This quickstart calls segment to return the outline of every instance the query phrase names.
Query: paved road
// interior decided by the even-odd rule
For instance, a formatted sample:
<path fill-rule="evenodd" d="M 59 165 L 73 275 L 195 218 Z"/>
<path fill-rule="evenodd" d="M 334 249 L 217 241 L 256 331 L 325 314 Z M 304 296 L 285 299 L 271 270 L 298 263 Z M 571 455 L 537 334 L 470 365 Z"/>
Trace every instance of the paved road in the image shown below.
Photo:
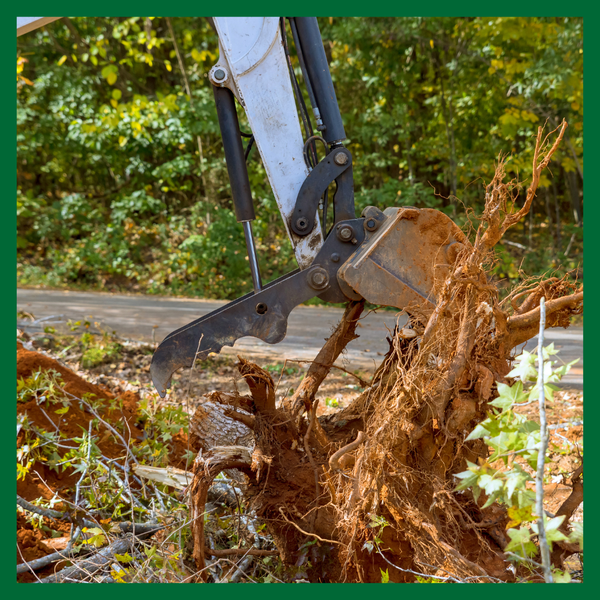
<path fill-rule="evenodd" d="M 222 306 L 224 301 L 185 299 L 100 293 L 17 289 L 17 308 L 31 313 L 38 319 L 61 316 L 62 320 L 70 319 L 75 320 L 86 319 L 100 322 L 104 328 L 115 331 L 122 336 L 141 341 L 160 341 L 170 332 Z M 342 313 L 341 309 L 330 307 L 309 307 L 299 306 L 291 314 L 288 321 L 288 334 L 284 341 L 276 345 L 269 345 L 256 338 L 239 339 L 234 348 L 226 347 L 222 351 L 227 354 L 262 355 L 278 360 L 287 359 L 313 360 L 325 339 L 338 322 Z M 381 311 L 367 314 L 360 322 L 357 331 L 361 337 L 348 344 L 345 361 L 354 368 L 373 369 L 388 349 L 386 338 L 398 320 L 398 316 L 393 312 Z M 545 334 L 546 343 L 554 342 L 560 350 L 561 359 L 567 362 L 579 357 L 580 362 L 570 373 L 566 382 L 571 387 L 583 387 L 583 328 L 547 330 Z M 534 338 L 525 347 L 529 350 L 535 348 L 537 342 Z M 404 317 L 400 317 L 400 324 L 404 324 Z"/>

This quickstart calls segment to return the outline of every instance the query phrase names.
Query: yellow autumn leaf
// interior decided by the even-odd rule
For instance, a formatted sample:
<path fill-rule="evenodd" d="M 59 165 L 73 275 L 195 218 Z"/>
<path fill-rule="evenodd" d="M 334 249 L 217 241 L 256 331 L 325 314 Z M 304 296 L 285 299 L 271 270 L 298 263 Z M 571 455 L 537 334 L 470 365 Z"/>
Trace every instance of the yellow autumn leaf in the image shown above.
<path fill-rule="evenodd" d="M 98 527 L 92 528 L 84 528 L 82 532 L 92 534 L 89 538 L 85 539 L 82 543 L 88 545 L 92 545 L 97 548 L 98 548 L 105 544 L 106 538 L 104 531 Z"/>
<path fill-rule="evenodd" d="M 512 528 L 517 526 L 524 522 L 529 522 L 534 520 L 530 506 L 519 508 L 515 506 L 508 508 L 507 513 L 511 520 L 506 526 L 506 529 Z"/>
<path fill-rule="evenodd" d="M 433 39 L 430 39 L 430 46 L 433 50 L 434 46 L 434 42 Z"/>
<path fill-rule="evenodd" d="M 120 136 L 119 139 L 119 146 L 123 147 L 124 146 L 125 146 L 128 140 L 128 138 L 123 136 Z"/>
<path fill-rule="evenodd" d="M 106 78 L 109 85 L 113 85 L 116 81 L 117 80 L 117 76 L 116 73 L 112 72 L 108 74 Z"/>
<path fill-rule="evenodd" d="M 60 65 L 61 65 L 66 61 L 67 57 L 68 56 L 64 55 L 58 60 L 57 64 Z"/>

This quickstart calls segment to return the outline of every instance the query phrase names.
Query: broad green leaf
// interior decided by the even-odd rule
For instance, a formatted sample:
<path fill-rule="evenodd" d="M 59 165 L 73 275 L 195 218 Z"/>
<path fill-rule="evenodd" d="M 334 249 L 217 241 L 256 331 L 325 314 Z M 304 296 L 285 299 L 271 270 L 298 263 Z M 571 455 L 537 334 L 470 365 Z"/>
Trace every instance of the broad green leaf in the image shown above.
<path fill-rule="evenodd" d="M 559 529 L 560 526 L 565 519 L 564 515 L 548 519 L 544 514 L 544 524 L 546 539 L 549 544 L 551 550 L 552 548 L 552 542 L 563 541 L 569 539 Z M 537 520 L 532 526 L 533 531 L 537 534 L 539 534 Z"/>
<path fill-rule="evenodd" d="M 526 482 L 532 478 L 525 472 L 520 470 L 515 469 L 506 475 L 506 494 L 509 499 L 512 497 L 517 487 L 524 487 Z"/>
<path fill-rule="evenodd" d="M 558 570 L 553 570 L 552 574 L 553 582 L 556 583 L 569 583 L 571 582 L 571 578 L 570 574 L 566 571 L 561 571 L 557 569 Z"/>
<path fill-rule="evenodd" d="M 115 553 L 114 555 L 116 559 L 120 562 L 125 563 L 129 563 L 133 561 L 133 558 L 127 553 L 123 554 L 123 555 Z"/>
<path fill-rule="evenodd" d="M 537 371 L 535 367 L 536 355 L 524 350 L 520 356 L 516 357 L 515 362 L 518 362 L 517 366 L 508 373 L 508 376 L 520 379 L 522 383 L 532 382 L 537 379 Z"/>
<path fill-rule="evenodd" d="M 455 475 L 458 478 L 463 480 L 457 485 L 456 490 L 460 490 L 467 489 L 476 484 L 478 480 L 479 476 L 478 474 L 468 470 Z"/>
<path fill-rule="evenodd" d="M 490 433 L 480 422 L 475 428 L 467 437 L 465 441 L 473 440 L 482 438 L 490 435 Z"/>
<path fill-rule="evenodd" d="M 106 537 L 105 533 L 102 529 L 98 527 L 92 528 L 84 528 L 82 532 L 92 534 L 90 537 L 82 541 L 82 544 L 88 545 L 92 545 L 98 548 L 102 546 L 106 543 Z"/>
<path fill-rule="evenodd" d="M 507 532 L 510 538 L 510 542 L 505 546 L 505 551 L 514 553 L 523 557 L 529 557 L 534 556 L 537 552 L 537 546 L 530 540 L 531 534 L 530 530 L 526 527 L 522 527 L 517 530 L 515 529 L 508 529 Z"/>

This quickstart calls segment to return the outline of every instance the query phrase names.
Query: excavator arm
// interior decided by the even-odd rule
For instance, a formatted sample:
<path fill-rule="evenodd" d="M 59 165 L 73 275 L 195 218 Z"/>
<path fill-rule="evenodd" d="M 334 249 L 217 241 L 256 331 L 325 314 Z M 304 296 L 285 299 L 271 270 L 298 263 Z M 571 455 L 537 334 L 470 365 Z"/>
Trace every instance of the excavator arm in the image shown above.
<path fill-rule="evenodd" d="M 432 209 L 367 207 L 358 219 L 354 213 L 353 156 L 344 145 L 346 136 L 316 17 L 216 17 L 209 19 L 219 37 L 219 59 L 210 72 L 236 216 L 244 229 L 254 291 L 168 335 L 156 349 L 151 365 L 151 377 L 160 395 L 164 397 L 173 373 L 244 337 L 253 336 L 273 345 L 285 338 L 288 316 L 294 307 L 316 296 L 331 303 L 360 299 L 405 310 L 435 305 L 438 288 L 464 244 L 464 234 L 445 214 Z M 263 286 L 251 227 L 255 214 L 240 130 L 235 105 L 236 100 L 243 107 L 263 163 L 300 269 Z M 312 109 L 312 117 L 307 109 L 289 57 L 287 20 Z M 17 18 L 18 35 L 56 19 L 40 18 Z M 328 187 L 335 182 L 332 225 L 326 228 Z M 318 162 L 315 142 L 324 145 L 325 156 Z"/>

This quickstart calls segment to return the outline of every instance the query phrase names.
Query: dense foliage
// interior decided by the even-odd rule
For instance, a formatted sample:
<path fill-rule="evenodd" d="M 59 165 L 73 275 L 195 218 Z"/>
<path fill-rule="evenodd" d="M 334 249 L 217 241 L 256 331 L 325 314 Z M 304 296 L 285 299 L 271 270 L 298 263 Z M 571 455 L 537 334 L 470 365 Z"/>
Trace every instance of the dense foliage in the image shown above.
<path fill-rule="evenodd" d="M 204 18 L 135 18 L 67 18 L 19 39 L 17 65 L 18 276 L 20 283 L 130 290 L 233 298 L 251 289 L 242 230 L 235 220 L 208 72 L 218 57 L 216 36 Z M 441 208 L 461 225 L 483 205 L 485 185 L 494 173 L 494 160 L 500 152 L 512 155 L 509 164 L 514 176 L 527 183 L 537 127 L 547 121 L 552 128 L 564 118 L 569 122 L 568 136 L 551 166 L 551 176 L 544 176 L 528 222 L 517 227 L 505 244 L 496 273 L 501 278 L 517 279 L 521 266 L 531 274 L 551 269 L 564 272 L 580 265 L 582 248 L 583 51 L 582 18 L 324 18 L 319 21 L 355 165 L 355 186 L 358 209 L 370 203 L 381 207 L 405 204 Z M 293 268 L 293 256 L 257 151 L 253 149 L 248 163 L 258 217 L 255 229 L 265 281 Z M 249 129 L 240 109 L 242 125 Z"/>

